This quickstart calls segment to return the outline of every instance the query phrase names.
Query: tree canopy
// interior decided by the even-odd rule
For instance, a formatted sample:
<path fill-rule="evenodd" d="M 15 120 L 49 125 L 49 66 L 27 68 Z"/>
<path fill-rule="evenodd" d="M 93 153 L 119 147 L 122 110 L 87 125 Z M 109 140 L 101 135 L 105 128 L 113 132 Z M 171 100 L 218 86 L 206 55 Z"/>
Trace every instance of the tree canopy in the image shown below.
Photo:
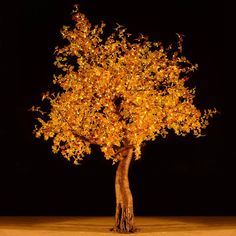
<path fill-rule="evenodd" d="M 132 145 L 135 159 L 139 159 L 141 155 L 141 145 L 144 141 L 153 140 L 159 137 L 165 137 L 171 129 L 178 135 L 185 135 L 190 132 L 195 136 L 200 136 L 202 131 L 208 124 L 208 119 L 217 111 L 209 109 L 201 112 L 194 104 L 195 90 L 186 86 L 186 82 L 197 67 L 197 64 L 193 65 L 182 53 L 182 38 L 179 34 L 176 46 L 171 45 L 166 48 L 159 42 L 152 42 L 146 37 L 142 35 L 136 38 L 129 34 L 123 26 L 118 25 L 112 34 L 105 38 L 104 33 L 105 24 L 92 26 L 88 19 L 77 9 L 73 12 L 74 27 L 63 26 L 61 33 L 65 41 L 64 46 L 55 48 L 55 65 L 62 72 L 54 77 L 53 83 L 60 87 L 59 92 L 47 92 L 43 94 L 42 99 L 47 99 L 51 107 L 44 113 L 40 107 L 33 106 L 31 110 L 40 112 L 38 118 L 39 124 L 34 131 L 36 137 L 43 136 L 45 140 L 52 139 L 52 151 L 55 153 L 59 152 L 69 160 L 73 159 L 76 165 L 87 154 L 91 154 L 91 144 L 99 145 L 106 159 L 111 159 L 115 162 L 122 158 L 121 152 Z"/>

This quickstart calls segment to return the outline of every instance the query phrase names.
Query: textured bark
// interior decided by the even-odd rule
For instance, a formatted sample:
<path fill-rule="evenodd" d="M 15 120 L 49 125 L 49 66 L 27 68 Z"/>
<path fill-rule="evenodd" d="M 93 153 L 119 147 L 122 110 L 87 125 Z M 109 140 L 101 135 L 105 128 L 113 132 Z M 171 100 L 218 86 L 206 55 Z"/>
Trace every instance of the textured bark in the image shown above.
<path fill-rule="evenodd" d="M 135 232 L 136 230 L 134 224 L 133 202 L 132 194 L 130 190 L 128 177 L 128 173 L 130 164 L 132 157 L 133 152 L 132 148 L 130 148 L 124 153 L 124 157 L 119 163 L 117 168 L 115 182 L 116 204 L 115 225 L 114 224 L 113 231 L 114 231 L 122 233 Z"/>

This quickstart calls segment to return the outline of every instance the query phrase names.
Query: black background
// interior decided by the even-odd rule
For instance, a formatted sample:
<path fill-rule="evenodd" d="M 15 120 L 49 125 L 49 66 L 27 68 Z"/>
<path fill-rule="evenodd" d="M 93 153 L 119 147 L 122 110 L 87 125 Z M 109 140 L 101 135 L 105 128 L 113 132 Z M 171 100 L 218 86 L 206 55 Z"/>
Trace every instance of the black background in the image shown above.
<path fill-rule="evenodd" d="M 232 215 L 236 213 L 235 192 L 235 154 L 230 143 L 232 139 L 227 123 L 226 102 L 225 54 L 226 46 L 225 38 L 224 5 L 213 1 L 188 1 L 180 0 L 164 1 L 154 0 L 137 1 L 63 0 L 43 0 L 39 1 L 10 1 L 1 7 L 1 39 L 0 43 L 1 55 L 1 114 L 0 187 L 0 215 L 113 215 L 115 210 L 114 180 L 116 166 L 112 166 L 110 161 L 106 161 L 99 150 L 95 150 L 90 157 L 86 157 L 82 165 L 75 166 L 62 158 L 51 153 L 49 144 L 33 137 L 32 132 L 35 122 L 34 116 L 27 110 L 33 105 L 40 104 L 41 93 L 49 89 L 52 84 L 52 76 L 55 71 L 53 64 L 53 53 L 55 46 L 63 43 L 59 32 L 61 27 L 72 23 L 70 14 L 74 3 L 79 3 L 82 11 L 94 25 L 104 20 L 108 34 L 118 23 L 127 27 L 129 32 L 137 36 L 141 33 L 149 36 L 150 40 L 161 41 L 166 45 L 177 40 L 176 33 L 184 33 L 184 55 L 194 63 L 199 63 L 199 70 L 192 75 L 192 86 L 196 86 L 197 92 L 195 102 L 200 109 L 216 107 L 220 112 L 211 122 L 204 137 L 197 139 L 192 136 L 180 137 L 171 134 L 165 139 L 159 139 L 144 146 L 142 159 L 132 163 L 130 170 L 130 181 L 134 199 L 135 215 Z"/>

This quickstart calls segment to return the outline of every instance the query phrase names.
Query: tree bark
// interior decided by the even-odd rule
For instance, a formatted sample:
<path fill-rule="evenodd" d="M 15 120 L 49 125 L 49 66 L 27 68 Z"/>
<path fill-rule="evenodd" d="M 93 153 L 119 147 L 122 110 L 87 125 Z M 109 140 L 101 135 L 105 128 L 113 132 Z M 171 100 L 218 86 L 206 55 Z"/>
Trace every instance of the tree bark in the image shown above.
<path fill-rule="evenodd" d="M 135 232 L 136 230 L 134 223 L 133 202 L 132 194 L 130 190 L 129 184 L 128 173 L 131 160 L 132 160 L 133 150 L 134 149 L 130 148 L 124 153 L 124 158 L 119 162 L 116 173 L 115 184 L 116 201 L 116 205 L 115 224 L 112 230 L 118 232 L 122 233 Z"/>

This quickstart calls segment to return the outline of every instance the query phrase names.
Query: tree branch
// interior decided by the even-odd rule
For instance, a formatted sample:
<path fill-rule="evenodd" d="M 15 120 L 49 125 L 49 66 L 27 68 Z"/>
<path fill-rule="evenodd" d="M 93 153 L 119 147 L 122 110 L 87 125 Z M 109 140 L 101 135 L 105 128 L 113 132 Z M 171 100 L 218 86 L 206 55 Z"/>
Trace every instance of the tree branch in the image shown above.
<path fill-rule="evenodd" d="M 82 140 L 82 141 L 89 142 L 91 144 L 96 144 L 95 140 L 86 138 L 85 136 L 81 135 L 76 132 L 68 121 L 68 120 L 65 119 L 65 118 L 59 110 L 55 109 L 55 106 L 54 108 L 62 118 L 68 125 L 72 134 L 76 137 Z"/>
<path fill-rule="evenodd" d="M 124 147 L 123 147 L 115 153 L 114 157 L 115 157 L 119 154 L 125 151 L 134 147 L 133 145 L 128 145 Z"/>

